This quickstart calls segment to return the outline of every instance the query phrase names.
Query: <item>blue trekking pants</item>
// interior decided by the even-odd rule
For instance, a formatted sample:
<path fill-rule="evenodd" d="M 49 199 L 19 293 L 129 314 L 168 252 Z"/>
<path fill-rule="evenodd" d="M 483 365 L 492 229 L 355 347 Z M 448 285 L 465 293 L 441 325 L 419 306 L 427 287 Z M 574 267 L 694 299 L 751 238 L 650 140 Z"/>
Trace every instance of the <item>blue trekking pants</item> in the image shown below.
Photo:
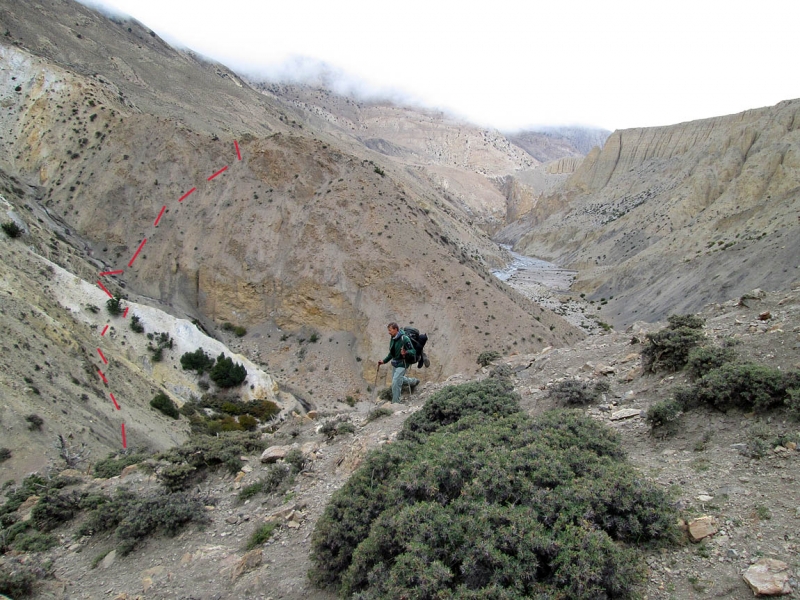
<path fill-rule="evenodd" d="M 406 367 L 402 366 L 398 367 L 393 367 L 392 382 L 392 403 L 399 403 L 403 384 L 404 385 L 410 385 L 418 383 L 418 379 L 405 377 Z"/>

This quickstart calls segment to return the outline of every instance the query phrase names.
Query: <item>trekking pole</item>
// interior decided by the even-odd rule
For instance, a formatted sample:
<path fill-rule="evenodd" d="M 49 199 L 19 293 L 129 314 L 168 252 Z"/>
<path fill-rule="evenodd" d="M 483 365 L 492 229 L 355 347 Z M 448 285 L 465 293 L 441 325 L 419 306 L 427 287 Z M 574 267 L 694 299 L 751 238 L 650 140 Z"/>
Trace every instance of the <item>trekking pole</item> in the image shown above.
<path fill-rule="evenodd" d="M 373 388 L 372 402 L 375 403 L 375 402 L 377 395 L 378 378 L 379 376 L 380 365 L 377 365 L 375 381 L 375 384 Z"/>

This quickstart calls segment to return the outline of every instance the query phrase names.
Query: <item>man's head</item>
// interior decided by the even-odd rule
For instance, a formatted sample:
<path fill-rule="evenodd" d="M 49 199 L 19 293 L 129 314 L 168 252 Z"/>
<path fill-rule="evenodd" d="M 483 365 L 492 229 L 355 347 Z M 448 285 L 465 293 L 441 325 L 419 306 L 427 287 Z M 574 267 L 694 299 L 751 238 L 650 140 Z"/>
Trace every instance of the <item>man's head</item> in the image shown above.
<path fill-rule="evenodd" d="M 399 330 L 399 326 L 396 322 L 392 322 L 390 323 L 389 323 L 387 328 L 389 333 L 392 337 L 396 336 Z"/>

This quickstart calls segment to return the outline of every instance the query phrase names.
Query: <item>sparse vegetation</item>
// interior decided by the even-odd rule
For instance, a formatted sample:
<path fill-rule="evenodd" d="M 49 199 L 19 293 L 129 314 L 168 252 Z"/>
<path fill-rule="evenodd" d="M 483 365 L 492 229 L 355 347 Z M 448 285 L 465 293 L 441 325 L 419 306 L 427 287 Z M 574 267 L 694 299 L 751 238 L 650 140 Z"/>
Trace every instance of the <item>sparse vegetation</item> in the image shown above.
<path fill-rule="evenodd" d="M 379 407 L 370 411 L 367 416 L 365 420 L 368 423 L 385 416 L 389 416 L 393 414 L 393 412 L 391 409 L 384 407 Z"/>
<path fill-rule="evenodd" d="M 109 315 L 115 317 L 121 315 L 124 311 L 122 304 L 122 299 L 119 295 L 114 297 L 110 298 L 106 301 L 106 309 Z"/>
<path fill-rule="evenodd" d="M 185 352 L 180 358 L 181 365 L 184 370 L 194 370 L 198 375 L 202 375 L 205 372 L 211 370 L 215 363 L 215 359 L 212 357 L 206 354 L 202 347 L 192 352 Z"/>
<path fill-rule="evenodd" d="M 130 329 L 136 333 L 144 333 L 145 329 L 143 325 L 139 316 L 134 314 L 131 318 Z"/>
<path fill-rule="evenodd" d="M 0 464 L 8 460 L 12 457 L 12 453 L 11 450 L 5 447 L 0 447 Z"/>
<path fill-rule="evenodd" d="M 249 538 L 246 546 L 246 550 L 252 550 L 260 546 L 270 539 L 277 525 L 273 522 L 265 523 L 256 528 Z"/>
<path fill-rule="evenodd" d="M 25 417 L 25 419 L 28 423 L 28 429 L 32 431 L 41 431 L 44 422 L 43 418 L 36 414 L 30 414 Z"/>
<path fill-rule="evenodd" d="M 608 382 L 601 380 L 591 384 L 588 382 L 572 379 L 556 383 L 549 390 L 548 395 L 561 405 L 570 407 L 583 406 L 599 401 L 603 394 L 607 393 L 610 389 Z"/>
<path fill-rule="evenodd" d="M 147 455 L 143 453 L 118 454 L 112 453 L 105 459 L 100 460 L 94 465 L 93 470 L 95 477 L 102 478 L 111 478 L 119 475 L 125 467 L 139 463 L 146 459 Z"/>

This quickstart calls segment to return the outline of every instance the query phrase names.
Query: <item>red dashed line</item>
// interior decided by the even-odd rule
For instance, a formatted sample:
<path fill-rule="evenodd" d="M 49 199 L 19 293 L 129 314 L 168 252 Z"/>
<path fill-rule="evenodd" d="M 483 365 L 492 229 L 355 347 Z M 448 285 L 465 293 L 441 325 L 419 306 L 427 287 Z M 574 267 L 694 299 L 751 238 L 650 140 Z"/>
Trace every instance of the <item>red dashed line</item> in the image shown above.
<path fill-rule="evenodd" d="M 154 226 L 158 226 L 158 224 L 164 213 L 166 208 L 166 205 L 162 206 L 162 207 L 160 212 L 154 223 Z"/>
<path fill-rule="evenodd" d="M 147 241 L 146 237 L 141 243 L 128 264 L 128 267 L 132 267 L 136 259 Z M 127 440 L 126 436 L 125 423 L 121 422 L 121 435 L 123 448 L 127 449 Z M 125 270 L 119 269 L 120 270 L 106 271 L 102 272 L 98 275 L 101 277 L 122 274 Z M 163 205 L 154 223 L 154 227 L 157 227 L 166 210 L 166 205 Z M 210 182 L 229 168 L 227 165 L 206 179 Z M 178 202 L 182 202 L 198 189 L 193 187 L 180 197 Z M 238 142 L 235 139 L 234 144 L 236 152 L 237 160 L 241 161 L 242 157 Z M 122 410 L 113 393 L 108 392 L 116 410 Z M 97 284 L 111 299 L 113 297 L 112 293 L 98 280 Z M 96 370 L 104 383 L 108 386 L 108 381 L 104 373 L 99 369 Z M 100 348 L 96 349 L 104 364 L 108 364 L 108 361 L 102 352 Z M 109 328 L 107 323 L 101 333 L 101 337 L 105 335 Z M 123 318 L 126 318 L 130 307 L 126 307 L 123 313 Z"/>
<path fill-rule="evenodd" d="M 109 290 L 105 288 L 101 281 L 98 280 L 97 283 L 100 288 L 110 297 L 108 298 L 113 298 L 113 296 Z"/>
<path fill-rule="evenodd" d="M 132 267 L 134 262 L 138 256 L 147 241 L 146 237 L 141 243 L 128 264 L 129 267 Z"/>
<path fill-rule="evenodd" d="M 211 181 L 212 180 L 222 173 L 228 169 L 228 166 L 226 166 L 221 169 L 209 177 L 208 177 L 207 181 Z"/>

